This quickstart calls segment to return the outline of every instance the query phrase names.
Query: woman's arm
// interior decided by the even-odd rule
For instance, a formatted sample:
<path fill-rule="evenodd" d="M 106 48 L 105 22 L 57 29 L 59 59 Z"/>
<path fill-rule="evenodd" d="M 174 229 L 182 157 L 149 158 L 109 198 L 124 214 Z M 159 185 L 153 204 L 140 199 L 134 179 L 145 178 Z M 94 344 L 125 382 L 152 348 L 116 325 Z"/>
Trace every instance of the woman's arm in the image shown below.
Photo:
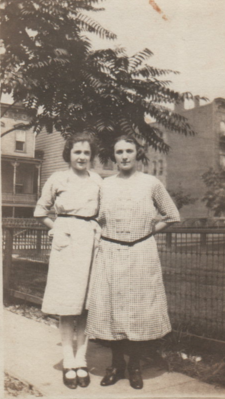
<path fill-rule="evenodd" d="M 163 185 L 160 181 L 157 181 L 153 193 L 153 198 L 156 205 L 156 207 L 162 218 L 162 220 L 160 220 L 155 223 L 153 223 L 152 230 L 153 235 L 165 229 L 167 226 L 180 221 L 180 218 L 179 213 L 174 203 L 169 194 Z"/>
<path fill-rule="evenodd" d="M 48 216 L 44 217 L 40 217 L 38 218 L 41 222 L 43 224 L 49 228 L 50 229 L 52 229 L 54 224 L 53 220 L 48 217 Z"/>
<path fill-rule="evenodd" d="M 47 226 L 47 227 L 52 228 L 53 224 L 53 222 L 48 216 L 52 207 L 54 204 L 56 196 L 56 189 L 55 184 L 56 176 L 58 175 L 56 171 L 52 176 L 51 175 L 45 183 L 42 189 L 42 193 L 40 198 L 39 198 L 34 211 L 34 217 L 37 217 L 41 222 Z"/>
<path fill-rule="evenodd" d="M 158 221 L 157 223 L 153 225 L 152 230 L 152 234 L 154 235 L 162 231 L 167 227 L 169 226 L 167 225 L 171 225 L 174 223 L 170 222 L 172 223 L 168 223 L 163 221 Z"/>

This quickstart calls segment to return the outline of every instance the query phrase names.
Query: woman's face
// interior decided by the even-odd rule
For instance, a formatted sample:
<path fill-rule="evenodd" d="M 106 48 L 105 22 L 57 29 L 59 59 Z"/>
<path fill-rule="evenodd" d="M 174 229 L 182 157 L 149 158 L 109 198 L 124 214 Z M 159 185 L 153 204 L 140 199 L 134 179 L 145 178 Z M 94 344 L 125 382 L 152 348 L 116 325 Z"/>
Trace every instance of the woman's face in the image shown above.
<path fill-rule="evenodd" d="M 124 140 L 119 140 L 115 145 L 114 150 L 114 154 L 116 162 L 118 167 L 121 172 L 128 173 L 132 171 L 136 168 L 136 161 L 137 151 L 136 147 L 134 143 L 131 143 Z"/>
<path fill-rule="evenodd" d="M 83 141 L 85 142 L 80 142 L 74 143 L 70 153 L 70 166 L 75 170 L 79 172 L 86 171 L 89 165 L 89 164 L 91 157 L 91 150 L 90 145 L 88 141 Z"/>

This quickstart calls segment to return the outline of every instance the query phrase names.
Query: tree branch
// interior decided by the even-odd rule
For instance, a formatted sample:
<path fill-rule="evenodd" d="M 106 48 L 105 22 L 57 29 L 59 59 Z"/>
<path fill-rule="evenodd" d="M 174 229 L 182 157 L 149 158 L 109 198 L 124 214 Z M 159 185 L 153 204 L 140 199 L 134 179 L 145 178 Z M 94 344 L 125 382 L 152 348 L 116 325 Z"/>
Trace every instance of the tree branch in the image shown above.
<path fill-rule="evenodd" d="M 5 111 L 3 111 L 2 115 L 1 113 L 1 118 L 5 115 L 7 111 L 11 109 L 18 101 L 15 101 L 15 102 L 9 105 L 10 106 L 6 108 Z"/>
<path fill-rule="evenodd" d="M 10 129 L 5 132 L 1 134 L 1 138 L 2 137 L 8 134 L 13 131 L 18 130 L 27 130 L 33 126 L 34 126 L 34 123 L 31 123 L 27 124 L 19 124 Z"/>

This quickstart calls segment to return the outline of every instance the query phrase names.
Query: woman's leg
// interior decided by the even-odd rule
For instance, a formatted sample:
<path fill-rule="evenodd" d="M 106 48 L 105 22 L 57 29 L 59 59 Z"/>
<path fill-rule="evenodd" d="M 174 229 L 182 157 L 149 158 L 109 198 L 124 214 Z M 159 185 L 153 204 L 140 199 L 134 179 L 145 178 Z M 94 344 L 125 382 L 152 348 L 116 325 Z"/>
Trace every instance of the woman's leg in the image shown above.
<path fill-rule="evenodd" d="M 60 320 L 59 327 L 61 336 L 61 340 L 63 353 L 63 381 L 66 386 L 71 389 L 75 389 L 77 386 L 77 378 L 75 368 L 75 362 L 73 350 L 74 325 L 74 316 L 60 316 Z"/>
<path fill-rule="evenodd" d="M 75 362 L 73 349 L 74 327 L 74 316 L 60 316 L 59 328 L 60 330 L 61 339 L 63 355 L 63 367 L 66 368 L 74 368 L 75 366 Z"/>
<path fill-rule="evenodd" d="M 126 363 L 124 359 L 124 347 L 125 341 L 123 340 L 119 341 L 111 341 L 110 346 L 111 346 L 112 354 L 112 367 L 121 370 L 125 370 L 126 366 Z"/>
<path fill-rule="evenodd" d="M 76 316 L 76 325 L 77 345 L 77 349 L 75 358 L 76 368 L 77 377 L 78 381 L 78 385 L 82 387 L 86 387 L 88 386 L 90 382 L 90 378 L 87 367 L 86 356 L 88 341 L 88 337 L 85 333 L 87 314 L 87 312 L 84 313 L 78 316 Z"/>
<path fill-rule="evenodd" d="M 141 342 L 137 341 L 129 341 L 129 359 L 128 368 L 130 384 L 134 389 L 142 389 L 143 387 L 143 383 L 140 365 L 141 349 Z"/>
<path fill-rule="evenodd" d="M 140 368 L 141 347 L 141 343 L 138 341 L 128 341 L 129 359 L 128 365 L 128 369 L 131 368 Z"/>
<path fill-rule="evenodd" d="M 111 341 L 110 343 L 112 354 L 112 365 L 106 369 L 106 373 L 102 380 L 101 381 L 101 385 L 103 386 L 107 386 L 115 384 L 120 379 L 124 378 L 124 374 L 126 366 L 126 363 L 124 359 L 124 342 L 126 341 Z"/>
<path fill-rule="evenodd" d="M 84 313 L 78 316 L 76 316 L 76 330 L 77 344 L 77 348 L 75 358 L 76 368 L 87 367 L 86 356 L 88 341 L 88 337 L 85 333 L 86 324 L 87 316 L 87 312 Z"/>

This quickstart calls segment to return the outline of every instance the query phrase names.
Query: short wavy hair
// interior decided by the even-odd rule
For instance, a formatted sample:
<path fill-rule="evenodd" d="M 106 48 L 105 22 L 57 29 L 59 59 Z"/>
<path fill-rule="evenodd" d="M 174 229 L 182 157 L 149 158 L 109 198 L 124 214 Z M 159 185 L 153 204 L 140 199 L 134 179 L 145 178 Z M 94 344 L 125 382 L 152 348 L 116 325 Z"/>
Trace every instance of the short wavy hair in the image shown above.
<path fill-rule="evenodd" d="M 84 132 L 77 133 L 68 137 L 65 142 L 64 149 L 62 155 L 65 162 L 70 163 L 70 154 L 74 144 L 80 142 L 88 142 L 90 146 L 91 152 L 91 156 L 90 161 L 92 162 L 95 157 L 97 154 L 97 146 L 92 134 L 88 132 L 84 131 Z"/>
<path fill-rule="evenodd" d="M 114 162 L 116 163 L 115 155 L 114 154 L 115 146 L 119 141 L 123 140 L 129 143 L 131 143 L 135 145 L 137 151 L 136 160 L 139 161 L 143 159 L 143 156 L 145 153 L 144 147 L 139 144 L 134 137 L 127 135 L 122 135 L 115 138 L 117 139 L 114 140 L 110 150 L 110 159 Z"/>

